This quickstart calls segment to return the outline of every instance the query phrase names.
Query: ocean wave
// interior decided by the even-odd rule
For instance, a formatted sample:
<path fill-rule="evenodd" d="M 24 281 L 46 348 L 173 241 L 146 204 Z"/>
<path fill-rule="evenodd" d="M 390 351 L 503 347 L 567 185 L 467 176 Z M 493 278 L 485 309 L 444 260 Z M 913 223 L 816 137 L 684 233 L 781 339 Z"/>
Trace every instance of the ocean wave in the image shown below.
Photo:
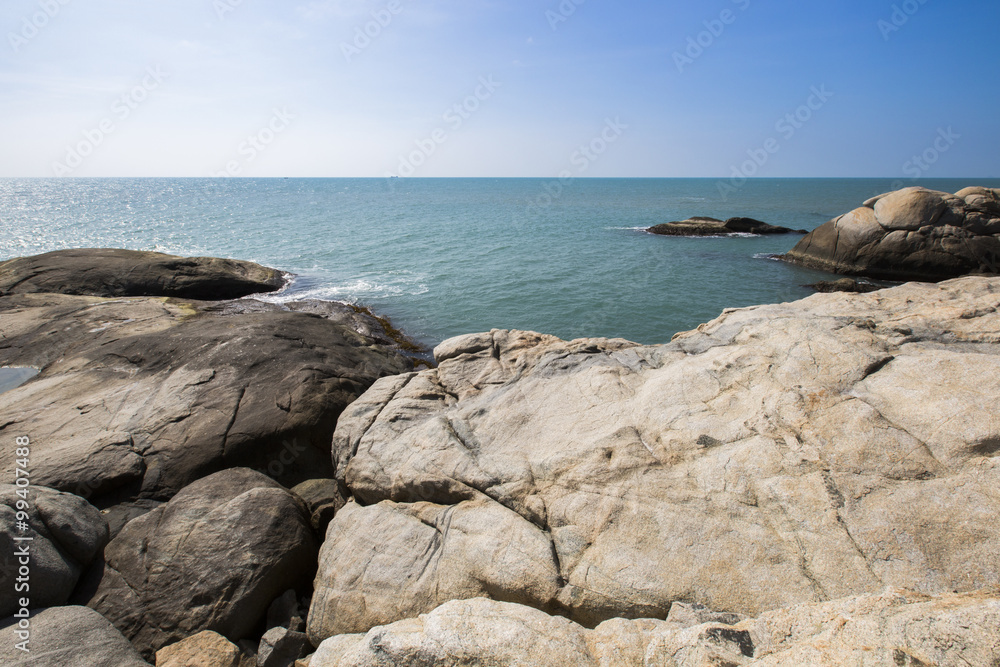
<path fill-rule="evenodd" d="M 752 256 L 755 259 L 762 259 L 774 261 L 782 261 L 782 255 L 778 253 L 757 253 Z"/>
<path fill-rule="evenodd" d="M 424 294 L 429 291 L 425 276 L 402 271 L 368 276 L 359 276 L 340 281 L 326 279 L 311 275 L 294 275 L 287 286 L 278 292 L 256 296 L 259 300 L 275 303 L 312 299 L 350 303 L 364 302 L 394 296 L 414 296 Z"/>

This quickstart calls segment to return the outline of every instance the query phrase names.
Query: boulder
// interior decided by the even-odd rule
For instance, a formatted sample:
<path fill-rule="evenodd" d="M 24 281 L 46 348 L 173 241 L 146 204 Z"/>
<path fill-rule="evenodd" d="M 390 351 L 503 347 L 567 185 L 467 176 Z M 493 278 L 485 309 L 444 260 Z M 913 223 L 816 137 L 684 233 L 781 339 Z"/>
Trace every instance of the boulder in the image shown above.
<path fill-rule="evenodd" d="M 0 365 L 34 366 L 42 371 L 28 382 L 0 396 L 0 439 L 29 433 L 32 438 L 32 483 L 78 494 L 103 509 L 129 501 L 165 501 L 189 483 L 226 467 L 255 467 L 289 486 L 311 478 L 333 476 L 328 445 L 340 411 L 379 377 L 411 369 L 413 363 L 402 354 L 322 317 L 270 308 L 262 312 L 230 312 L 228 304 L 146 297 L 112 299 L 52 294 L 17 294 L 0 298 Z M 0 448 L 0 481 L 14 481 L 14 448 Z"/>
<path fill-rule="evenodd" d="M 79 606 L 66 606 L 49 608 L 33 612 L 28 620 L 30 637 L 26 647 L 30 652 L 21 651 L 16 645 L 24 640 L 18 635 L 20 619 L 10 618 L 0 621 L 0 663 L 6 666 L 27 665 L 34 667 L 149 667 L 129 641 L 107 620 L 94 610 Z"/>
<path fill-rule="evenodd" d="M 611 618 L 665 618 L 675 601 L 752 617 L 777 608 L 879 592 L 889 585 L 934 594 L 1000 585 L 1000 499 L 995 492 L 1000 475 L 1000 279 L 966 278 L 939 284 L 913 283 L 869 294 L 816 294 L 802 301 L 732 310 L 663 346 L 643 346 L 623 340 L 585 339 L 568 342 L 537 333 L 498 330 L 451 339 L 435 349 L 438 368 L 381 379 L 342 414 L 332 442 L 338 477 L 355 499 L 335 516 L 322 549 L 307 626 L 313 645 L 334 634 L 357 633 L 433 610 L 449 599 L 488 597 L 565 615 L 589 628 Z"/>
<path fill-rule="evenodd" d="M 19 600 L 23 597 L 30 599 L 29 608 L 53 607 L 65 604 L 69 599 L 82 573 L 100 554 L 108 540 L 108 527 L 99 511 L 82 498 L 39 486 L 19 487 L 12 484 L 2 484 L 0 491 L 0 617 L 9 616 L 20 609 Z M 19 571 L 25 559 L 29 570 L 27 578 L 19 577 Z M 28 585 L 28 592 L 17 592 L 16 585 Z M 26 516 L 18 519 L 22 507 Z M 16 555 L 22 550 L 28 552 L 23 556 Z"/>
<path fill-rule="evenodd" d="M 311 648 L 306 635 L 302 632 L 292 630 L 282 627 L 274 627 L 267 631 L 262 637 L 257 654 L 258 667 L 293 667 L 296 660 L 305 656 Z"/>
<path fill-rule="evenodd" d="M 336 479 L 328 478 L 324 479 L 310 479 L 290 489 L 305 502 L 310 512 L 310 522 L 317 534 L 321 537 L 325 535 L 328 525 L 338 511 L 346 504 L 340 486 Z"/>
<path fill-rule="evenodd" d="M 317 546 L 302 501 L 268 477 L 249 469 L 235 468 L 211 475 L 188 486 L 167 503 L 128 523 L 105 550 L 105 567 L 87 604 L 109 618 L 148 658 L 163 647 L 204 630 L 212 630 L 235 642 L 248 636 L 263 620 L 272 601 L 290 588 L 307 588 L 315 568 Z"/>
<path fill-rule="evenodd" d="M 238 647 L 224 637 L 212 631 L 203 631 L 178 642 L 164 647 L 156 652 L 156 667 L 240 667 L 242 656 Z"/>
<path fill-rule="evenodd" d="M 374 629 L 366 635 L 348 635 L 327 640 L 319 647 L 309 663 L 310 667 L 380 667 L 420 665 L 434 665 L 440 667 L 491 667 L 498 665 L 513 667 L 596 667 L 585 640 L 583 628 L 568 620 L 516 604 L 504 603 L 479 598 L 448 603 L 426 615 Z"/>
<path fill-rule="evenodd" d="M 1000 274 L 1000 189 L 966 188 L 953 195 L 918 187 L 910 187 L 867 200 L 863 206 L 826 223 L 807 235 L 784 258 L 790 262 L 837 273 L 889 280 L 917 280 L 936 281 L 968 274 Z"/>
<path fill-rule="evenodd" d="M 207 257 L 188 258 L 152 252 L 117 249 L 68 249 L 32 256 L 16 258 L 0 262 L 0 295 L 36 293 L 54 293 L 108 297 L 133 296 L 163 296 L 207 300 L 233 299 L 256 293 L 273 292 L 283 287 L 286 281 L 281 272 L 251 262 Z"/>
<path fill-rule="evenodd" d="M 674 667 L 810 665 L 816 667 L 863 664 L 878 667 L 933 665 L 996 665 L 1000 659 L 1000 600 L 996 591 L 935 597 L 891 589 L 879 595 L 853 597 L 825 603 L 794 606 L 733 623 L 711 620 L 691 625 L 651 619 L 611 619 L 590 630 L 569 621 L 527 607 L 483 599 L 450 602 L 425 615 L 373 629 L 366 634 L 339 635 L 324 641 L 310 660 L 309 667 L 410 667 L 417 664 L 445 667 L 494 667 L 498 665 L 544 667 L 645 667 L 659 664 Z"/>
<path fill-rule="evenodd" d="M 778 234 L 797 233 L 806 234 L 805 230 L 795 230 L 784 227 L 771 225 L 751 218 L 737 217 L 724 221 L 709 217 L 695 217 L 682 221 L 678 221 L 656 225 L 649 228 L 648 232 L 659 235 L 682 236 L 709 236 L 730 235 L 739 233 L 746 234 Z"/>

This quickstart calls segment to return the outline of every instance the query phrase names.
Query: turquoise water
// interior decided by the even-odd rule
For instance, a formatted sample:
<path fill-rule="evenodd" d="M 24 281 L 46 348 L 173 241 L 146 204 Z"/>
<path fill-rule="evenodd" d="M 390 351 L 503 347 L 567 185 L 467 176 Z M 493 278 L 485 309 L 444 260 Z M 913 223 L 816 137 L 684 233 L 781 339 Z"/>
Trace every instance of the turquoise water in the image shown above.
<path fill-rule="evenodd" d="M 798 299 L 812 292 L 801 285 L 830 276 L 768 259 L 766 255 L 788 251 L 801 237 L 674 238 L 649 235 L 640 228 L 697 215 L 725 218 L 740 215 L 795 228 L 811 229 L 892 187 L 892 179 L 753 179 L 723 201 L 715 179 L 578 179 L 558 189 L 555 181 L 532 179 L 5 179 L 0 180 L 0 259 L 72 247 L 116 247 L 247 259 L 299 274 L 291 289 L 271 299 L 320 298 L 362 303 L 380 311 L 421 342 L 431 345 L 453 335 L 499 328 L 524 328 L 571 338 L 583 336 L 618 336 L 645 343 L 658 343 L 717 316 L 724 308 Z M 968 185 L 1000 186 L 996 179 L 924 180 L 919 184 L 952 192 Z"/>

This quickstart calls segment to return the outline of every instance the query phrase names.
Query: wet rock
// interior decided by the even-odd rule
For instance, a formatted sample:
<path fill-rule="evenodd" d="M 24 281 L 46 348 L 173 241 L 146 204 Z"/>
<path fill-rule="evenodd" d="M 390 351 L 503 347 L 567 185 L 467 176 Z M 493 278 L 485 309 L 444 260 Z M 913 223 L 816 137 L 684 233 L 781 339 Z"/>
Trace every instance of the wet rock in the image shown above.
<path fill-rule="evenodd" d="M 186 258 L 159 253 L 118 249 L 68 249 L 32 256 L 16 258 L 0 262 L 0 295 L 36 293 L 53 293 L 109 297 L 132 296 L 164 296 L 208 300 L 239 298 L 250 294 L 276 291 L 286 283 L 280 271 L 244 261 L 205 257 Z"/>
<path fill-rule="evenodd" d="M 725 221 L 707 217 L 694 217 L 686 220 L 661 224 L 651 227 L 646 231 L 659 235 L 682 236 L 709 236 L 730 235 L 739 233 L 746 234 L 778 234 L 797 233 L 806 234 L 805 230 L 795 230 L 784 227 L 771 225 L 755 219 L 742 217 L 731 218 Z"/>

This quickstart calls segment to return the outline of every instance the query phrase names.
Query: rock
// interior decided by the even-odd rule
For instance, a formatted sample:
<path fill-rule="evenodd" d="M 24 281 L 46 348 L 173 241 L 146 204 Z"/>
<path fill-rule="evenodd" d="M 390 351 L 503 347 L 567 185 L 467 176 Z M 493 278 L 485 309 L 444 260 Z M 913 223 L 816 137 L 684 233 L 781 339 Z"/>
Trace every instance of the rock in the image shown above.
<path fill-rule="evenodd" d="M 740 614 L 714 612 L 703 605 L 674 602 L 671 606 L 667 621 L 683 627 L 690 627 L 707 623 L 719 623 L 729 625 L 734 625 L 745 619 Z"/>
<path fill-rule="evenodd" d="M 948 591 L 971 591 L 1000 584 L 1000 496 L 1000 413 L 1000 279 L 968 278 L 936 284 L 913 283 L 869 294 L 817 294 L 798 302 L 732 310 L 663 346 L 643 346 L 621 340 L 585 339 L 567 342 L 542 334 L 499 330 L 447 340 L 435 350 L 439 368 L 381 379 L 342 414 L 332 442 L 338 478 L 355 498 L 334 517 L 322 548 L 307 628 L 314 645 L 333 634 L 356 633 L 428 612 L 449 599 L 488 597 L 565 615 L 589 628 L 612 618 L 666 618 L 673 603 L 699 604 L 718 612 L 754 616 L 781 607 L 875 593 L 890 585 L 936 595 Z"/>
<path fill-rule="evenodd" d="M 15 646 L 24 639 L 17 635 L 19 619 L 11 618 L 0 621 L 0 665 L 28 665 L 38 667 L 149 667 L 129 641 L 109 622 L 98 613 L 85 607 L 73 606 L 48 608 L 34 612 L 28 620 L 30 636 L 27 647 L 31 653 L 25 653 Z"/>
<path fill-rule="evenodd" d="M 4 483 L 0 488 L 0 605 L 0 618 L 11 615 L 20 609 L 19 600 L 24 596 L 30 600 L 30 608 L 53 607 L 65 604 L 69 599 L 83 571 L 101 552 L 108 540 L 108 527 L 99 511 L 82 498 L 39 486 L 21 487 Z M 27 516 L 22 520 L 29 527 L 21 531 L 17 525 L 22 521 L 16 514 L 23 509 Z M 22 565 L 29 569 L 28 580 L 17 581 Z M 16 585 L 29 585 L 28 593 L 16 591 Z"/>
<path fill-rule="evenodd" d="M 136 296 L 164 296 L 207 300 L 234 299 L 255 293 L 272 292 L 284 287 L 285 279 L 279 271 L 250 262 L 206 257 L 187 258 L 159 253 L 116 249 L 68 249 L 0 262 L 0 295 L 36 293 L 42 292 L 107 297 Z"/>
<path fill-rule="evenodd" d="M 771 225 L 755 219 L 742 217 L 730 218 L 724 222 L 715 218 L 705 217 L 694 217 L 683 221 L 679 221 L 656 225 L 646 230 L 651 233 L 659 235 L 686 236 L 708 236 L 729 235 L 738 233 L 755 234 L 767 234 L 806 233 L 805 230 L 795 230 L 784 227 Z"/>
<path fill-rule="evenodd" d="M 386 501 L 366 508 L 350 502 L 335 518 L 328 531 L 320 557 L 320 571 L 308 619 L 308 633 L 314 645 L 335 634 L 356 633 L 432 609 L 449 600 L 485 596 L 553 609 L 560 584 L 549 537 L 539 528 L 524 521 L 516 513 L 496 503 L 480 500 L 450 506 L 425 503 L 399 504 Z"/>
<path fill-rule="evenodd" d="M 665 665 L 676 667 L 809 665 L 813 666 L 866 665 L 892 667 L 903 665 L 995 665 L 1000 658 L 1000 599 L 997 591 L 961 595 L 947 594 L 937 598 L 892 589 L 880 595 L 847 598 L 826 603 L 795 606 L 731 624 L 713 620 L 690 626 L 669 621 L 611 619 L 592 629 L 519 605 L 480 599 L 449 602 L 428 614 L 373 629 L 366 634 L 338 635 L 321 643 L 308 667 L 406 667 L 431 664 L 446 667 L 492 667 L 499 665 L 626 667 Z"/>
<path fill-rule="evenodd" d="M 267 631 L 262 638 L 257 655 L 257 660 L 259 667 L 292 667 L 297 659 L 304 657 L 310 651 L 311 647 L 305 634 L 282 627 L 274 627 Z"/>
<path fill-rule="evenodd" d="M 164 647 L 156 652 L 156 667 L 241 667 L 241 652 L 237 646 L 219 634 L 211 631 L 203 631 L 178 642 Z"/>
<path fill-rule="evenodd" d="M 821 293 L 843 292 L 852 293 L 867 293 L 876 291 L 884 288 L 872 283 L 859 281 L 851 278 L 844 278 L 833 281 L 821 281 L 807 286 Z"/>
<path fill-rule="evenodd" d="M 918 187 L 910 187 L 868 200 L 863 206 L 824 224 L 806 236 L 783 258 L 797 264 L 848 275 L 859 275 L 888 280 L 919 280 L 936 281 L 968 274 L 997 274 L 1000 270 L 1000 191 L 983 188 L 967 188 L 954 195 Z"/>
<path fill-rule="evenodd" d="M 1000 599 L 995 591 L 965 594 L 950 594 L 934 597 L 898 590 L 890 590 L 882 594 L 777 610 L 735 627 L 747 629 L 753 640 L 757 659 L 747 664 L 769 667 L 792 665 L 883 665 L 887 667 L 933 665 L 1000 665 Z"/>
<path fill-rule="evenodd" d="M 289 588 L 307 587 L 315 568 L 316 546 L 304 505 L 287 490 L 258 472 L 237 468 L 216 473 L 188 486 L 169 502 L 130 522 L 105 549 L 106 566 L 88 605 L 105 615 L 148 657 L 161 648 L 203 630 L 213 630 L 232 641 L 243 639 L 262 622 L 272 601 Z"/>
<path fill-rule="evenodd" d="M 596 667 L 597 663 L 590 655 L 581 627 L 563 618 L 553 616 L 519 605 L 479 599 L 450 602 L 426 615 L 374 629 L 368 634 L 329 639 L 316 650 L 309 667 L 358 667 L 428 665 L 447 667 L 491 667 L 495 665 L 549 667 Z"/>
<path fill-rule="evenodd" d="M 409 370 L 413 364 L 400 354 L 319 316 L 282 311 L 227 313 L 227 304 L 145 297 L 111 299 L 51 294 L 18 294 L 0 298 L 0 364 L 36 366 L 42 373 L 17 388 L 0 395 L 0 438 L 32 435 L 32 483 L 78 494 L 102 509 L 133 501 L 167 500 L 187 484 L 223 468 L 241 466 L 259 469 L 289 486 L 310 478 L 333 476 L 328 446 L 339 412 L 379 377 Z M 0 482 L 14 480 L 14 448 L 0 448 Z"/>
<path fill-rule="evenodd" d="M 299 631 L 304 630 L 303 612 L 300 608 L 299 600 L 294 589 L 290 589 L 272 602 L 268 609 L 266 620 L 267 629 L 278 627 Z"/>
<path fill-rule="evenodd" d="M 306 480 L 292 488 L 292 492 L 299 496 L 306 504 L 311 514 L 310 521 L 320 538 L 326 533 L 327 527 L 337 511 L 341 509 L 345 503 L 339 484 L 335 478 Z"/>

